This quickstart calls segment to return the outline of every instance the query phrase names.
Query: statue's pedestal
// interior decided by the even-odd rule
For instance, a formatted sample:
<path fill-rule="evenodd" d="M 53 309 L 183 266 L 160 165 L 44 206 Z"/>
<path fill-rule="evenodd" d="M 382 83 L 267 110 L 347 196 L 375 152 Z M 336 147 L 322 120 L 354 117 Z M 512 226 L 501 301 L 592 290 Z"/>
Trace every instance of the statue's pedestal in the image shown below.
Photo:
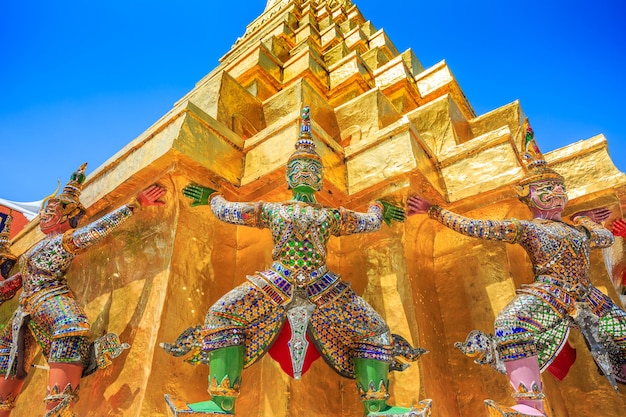
<path fill-rule="evenodd" d="M 196 411 L 192 410 L 186 402 L 172 397 L 168 394 L 165 394 L 165 400 L 168 406 L 168 417 L 197 417 L 204 416 L 202 417 L 213 416 L 223 416 L 229 414 L 223 413 L 208 412 L 200 411 Z"/>
<path fill-rule="evenodd" d="M 428 399 L 420 401 L 417 405 L 415 405 L 408 411 L 399 412 L 393 411 L 400 407 L 393 407 L 386 411 L 378 413 L 370 414 L 367 416 L 378 417 L 432 417 L 431 410 L 432 400 Z"/>
<path fill-rule="evenodd" d="M 165 400 L 168 406 L 168 417 L 192 417 L 223 416 L 228 414 L 223 413 L 205 412 L 192 410 L 186 402 L 172 397 L 168 394 L 165 394 Z M 410 411 L 399 414 L 393 412 L 393 408 L 386 412 L 376 413 L 375 417 L 432 417 L 431 410 L 432 401 L 430 399 L 426 400 L 420 401 L 418 405 L 412 407 Z"/>

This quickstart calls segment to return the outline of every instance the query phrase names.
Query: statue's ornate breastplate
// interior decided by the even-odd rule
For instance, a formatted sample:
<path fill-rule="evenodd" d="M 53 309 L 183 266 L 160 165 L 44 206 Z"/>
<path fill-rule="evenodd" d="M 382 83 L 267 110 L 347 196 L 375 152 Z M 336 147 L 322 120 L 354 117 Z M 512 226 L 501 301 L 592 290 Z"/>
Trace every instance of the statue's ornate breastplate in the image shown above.
<path fill-rule="evenodd" d="M 71 264 L 74 255 L 64 249 L 62 242 L 62 234 L 49 239 L 47 238 L 37 244 L 24 255 L 22 259 L 21 270 L 23 282 L 23 289 L 20 299 L 23 303 L 29 300 L 29 305 L 37 302 L 31 298 L 36 295 L 42 300 L 53 294 L 61 293 L 65 293 L 69 291 L 65 277 L 65 273 Z"/>
<path fill-rule="evenodd" d="M 326 246 L 332 231 L 338 223 L 338 219 L 333 211 L 326 208 L 297 203 L 288 204 L 272 204 L 266 209 L 274 243 L 273 259 L 295 272 L 293 279 L 302 284 L 310 281 L 312 273 L 316 272 L 320 273 L 326 267 Z"/>
<path fill-rule="evenodd" d="M 534 220 L 526 227 L 520 243 L 526 250 L 533 264 L 533 269 L 536 276 L 550 276 L 558 279 L 572 289 L 579 286 L 587 287 L 591 284 L 588 273 L 589 267 L 590 241 L 588 237 L 580 230 L 563 222 Z"/>
<path fill-rule="evenodd" d="M 326 261 L 326 247 L 329 237 L 338 230 L 340 213 L 336 210 L 294 202 L 288 203 L 266 204 L 264 208 L 265 219 L 271 230 L 274 243 L 273 257 L 274 261 L 270 269 L 247 278 L 267 294 L 278 304 L 287 304 L 291 301 L 294 291 L 300 290 L 308 299 L 317 304 L 322 304 L 337 296 L 348 286 L 340 280 L 340 276 L 327 270 Z"/>

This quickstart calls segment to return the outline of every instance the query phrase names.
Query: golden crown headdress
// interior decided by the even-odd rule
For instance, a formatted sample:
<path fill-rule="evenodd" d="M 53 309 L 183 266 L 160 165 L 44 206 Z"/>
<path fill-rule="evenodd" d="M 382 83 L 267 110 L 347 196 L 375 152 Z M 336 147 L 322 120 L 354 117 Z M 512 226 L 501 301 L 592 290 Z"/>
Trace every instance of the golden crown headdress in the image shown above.
<path fill-rule="evenodd" d="M 65 186 L 61 194 L 57 195 L 58 189 L 51 195 L 45 198 L 42 203 L 42 210 L 48 202 L 56 200 L 62 203 L 62 207 L 61 209 L 63 216 L 62 220 L 71 218 L 86 210 L 80 201 L 80 195 L 82 191 L 83 185 L 86 178 L 85 173 L 87 163 L 83 163 L 76 171 L 72 173 L 68 182 Z"/>
<path fill-rule="evenodd" d="M 321 162 L 321 157 L 317 154 L 315 144 L 312 139 L 310 123 L 310 108 L 307 106 L 302 109 L 300 131 L 298 139 L 295 145 L 295 150 L 289 158 L 288 163 L 296 159 L 313 159 Z"/>
<path fill-rule="evenodd" d="M 527 175 L 517 184 L 516 189 L 518 196 L 525 197 L 529 195 L 529 188 L 530 184 L 542 181 L 552 181 L 564 183 L 564 178 L 556 171 L 548 167 L 546 162 L 538 146 L 534 137 L 534 133 L 527 118 L 523 125 L 522 149 L 523 153 L 523 158 L 527 168 Z"/>

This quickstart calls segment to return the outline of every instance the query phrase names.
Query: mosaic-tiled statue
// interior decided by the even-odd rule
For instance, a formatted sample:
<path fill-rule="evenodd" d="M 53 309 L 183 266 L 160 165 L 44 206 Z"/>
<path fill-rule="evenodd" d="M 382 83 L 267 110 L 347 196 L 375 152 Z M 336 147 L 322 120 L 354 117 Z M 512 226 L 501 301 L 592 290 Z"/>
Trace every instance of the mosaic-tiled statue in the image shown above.
<path fill-rule="evenodd" d="M 430 203 L 421 197 L 409 197 L 407 214 L 425 213 L 445 226 L 467 236 L 522 245 L 531 260 L 535 277 L 532 284 L 522 286 L 515 297 L 498 315 L 495 321 L 495 336 L 478 331 L 471 332 L 465 342 L 456 344 L 465 354 L 478 357 L 476 363 L 489 364 L 499 371 L 507 374 L 515 391 L 513 395 L 517 404 L 511 407 L 502 406 L 492 401 L 485 402 L 491 416 L 544 416 L 544 398 L 540 373 L 558 362 L 557 377 L 563 378 L 571 365 L 571 348 L 567 342 L 570 328 L 579 328 L 589 345 L 592 356 L 616 390 L 617 382 L 626 383 L 626 313 L 615 305 L 612 300 L 593 286 L 590 277 L 590 250 L 605 248 L 613 244 L 613 234 L 599 224 L 608 218 L 611 213 L 606 209 L 596 209 L 571 215 L 573 225 L 562 220 L 561 216 L 568 200 L 563 177 L 547 166 L 535 142 L 532 130 L 527 123 L 523 145 L 529 170 L 528 175 L 515 186 L 520 200 L 527 204 L 533 216 L 533 220 L 477 220 L 464 217 Z"/>
<path fill-rule="evenodd" d="M 65 275 L 75 256 L 101 240 L 124 222 L 141 206 L 162 204 L 158 199 L 166 192 L 158 186 L 148 187 L 132 202 L 83 227 L 76 228 L 85 211 L 79 199 L 85 177 L 86 164 L 83 164 L 71 177 L 61 194 L 55 193 L 44 200 L 40 214 L 40 229 L 46 236 L 21 256 L 19 262 L 19 272 L 0 284 L 1 301 L 5 301 L 11 298 L 21 289 L 18 308 L 0 335 L 0 417 L 9 416 L 35 356 L 37 345 L 41 348 L 50 368 L 47 395 L 44 399 L 46 406 L 46 417 L 59 416 L 72 416 L 72 404 L 78 399 L 79 383 L 81 378 L 107 365 L 129 345 L 120 343 L 117 335 L 110 333 L 90 342 L 90 324 L 84 310 L 69 287 Z M 10 291 L 5 291 L 3 285 L 8 282 L 12 283 Z"/>
<path fill-rule="evenodd" d="M 404 221 L 404 211 L 383 201 L 370 204 L 367 214 L 340 208 L 324 207 L 316 202 L 315 193 L 322 188 L 322 163 L 311 138 L 309 110 L 306 106 L 302 113 L 301 131 L 293 153 L 287 163 L 286 177 L 294 198 L 280 203 L 254 202 L 229 202 L 211 189 L 195 185 L 189 186 L 182 192 L 193 201 L 192 205 L 209 205 L 218 219 L 231 224 L 271 229 L 274 244 L 271 268 L 247 277 L 245 283 L 227 293 L 210 308 L 203 325 L 187 329 L 174 344 L 162 344 L 167 352 L 193 363 L 209 363 L 209 390 L 213 400 L 190 405 L 166 396 L 170 408 L 210 414 L 234 414 L 236 398 L 239 392 L 242 369 L 252 364 L 268 351 L 281 332 L 289 331 L 286 353 L 294 378 L 298 379 L 306 369 L 310 353 L 318 351 L 341 376 L 356 379 L 358 391 L 368 416 L 425 416 L 428 410 L 410 409 L 386 405 L 389 394 L 388 371 L 403 369 L 396 357 L 401 356 L 410 361 L 415 361 L 424 350 L 412 348 L 407 341 L 391 333 L 383 318 L 338 275 L 326 268 L 327 244 L 330 237 L 377 231 L 384 222 Z"/>

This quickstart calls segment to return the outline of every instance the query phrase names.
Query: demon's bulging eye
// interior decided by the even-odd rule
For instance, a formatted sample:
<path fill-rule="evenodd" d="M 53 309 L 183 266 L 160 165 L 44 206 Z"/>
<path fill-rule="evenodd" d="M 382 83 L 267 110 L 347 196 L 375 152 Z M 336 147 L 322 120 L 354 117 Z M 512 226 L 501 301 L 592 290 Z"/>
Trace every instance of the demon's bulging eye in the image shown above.
<path fill-rule="evenodd" d="M 535 191 L 538 193 L 546 193 L 561 192 L 565 193 L 566 189 L 565 185 L 559 182 L 547 182 L 545 183 L 539 183 L 535 185 Z"/>
<path fill-rule="evenodd" d="M 310 163 L 312 164 L 309 164 L 308 168 L 312 173 L 319 174 L 321 171 L 321 167 L 314 163 Z"/>
<path fill-rule="evenodd" d="M 301 161 L 295 160 L 291 162 L 288 167 L 290 171 L 295 172 L 293 173 L 299 172 L 303 169 L 303 165 Z"/>
<path fill-rule="evenodd" d="M 551 184 L 541 184 L 537 186 L 536 187 L 536 191 L 539 192 L 549 192 L 553 190 L 553 185 Z"/>

